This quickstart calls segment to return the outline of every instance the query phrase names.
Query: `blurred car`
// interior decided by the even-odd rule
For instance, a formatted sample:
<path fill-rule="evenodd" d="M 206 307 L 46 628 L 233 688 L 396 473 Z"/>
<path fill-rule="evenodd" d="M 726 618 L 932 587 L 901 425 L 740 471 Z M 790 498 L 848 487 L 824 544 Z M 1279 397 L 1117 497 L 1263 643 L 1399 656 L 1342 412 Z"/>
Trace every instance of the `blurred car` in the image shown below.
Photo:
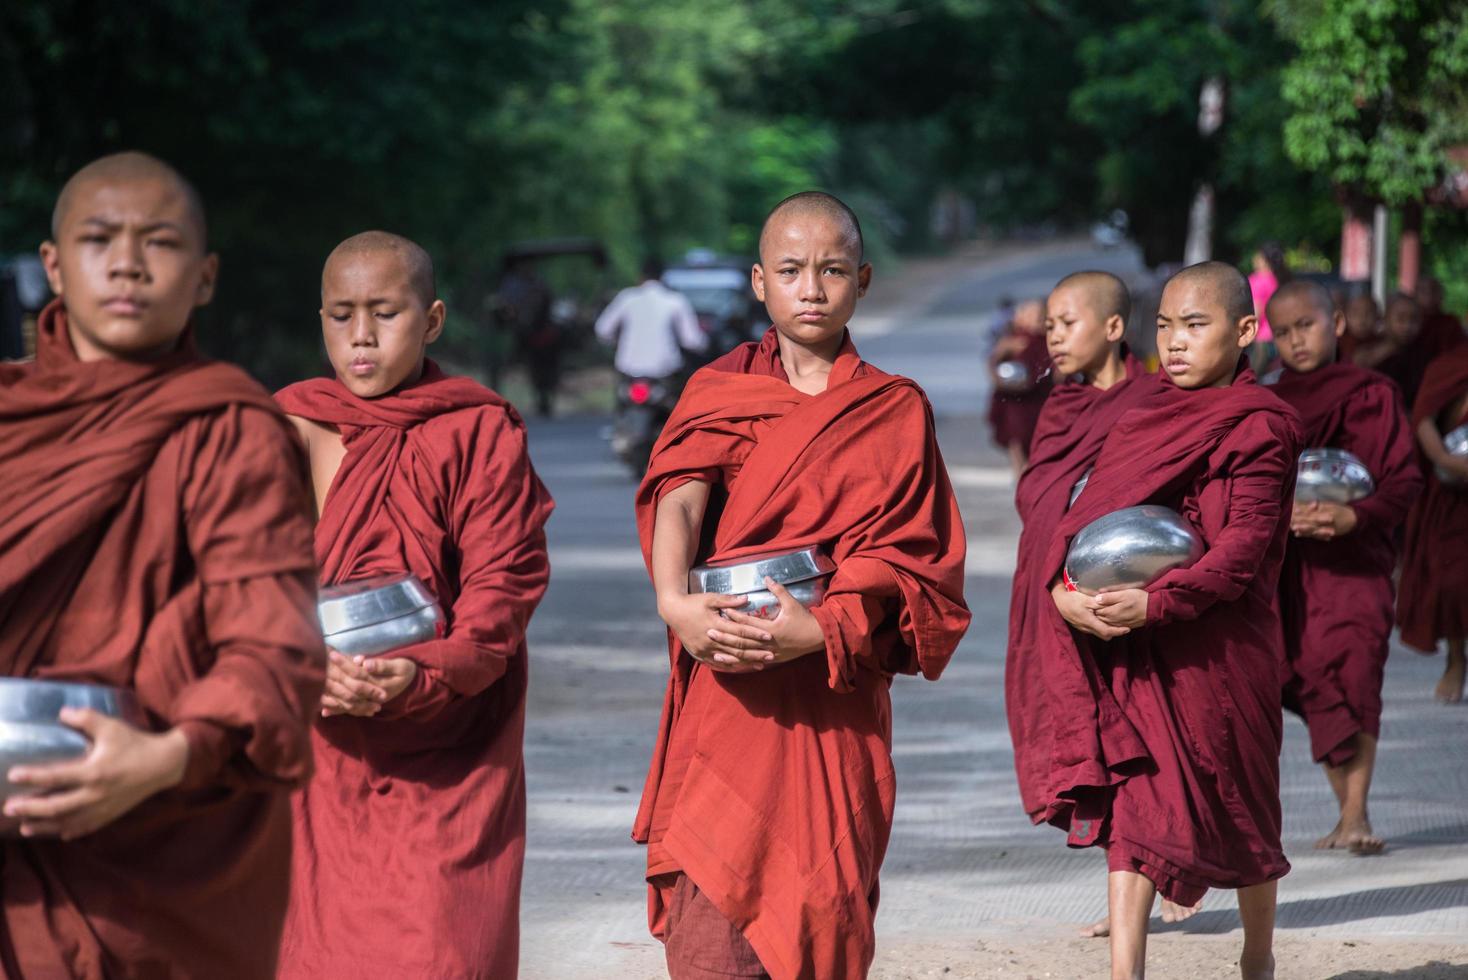
<path fill-rule="evenodd" d="M 697 250 L 686 255 L 684 262 L 666 268 L 662 277 L 663 284 L 687 297 L 697 314 L 700 327 L 709 339 L 703 356 L 710 361 L 743 342 L 758 339 L 765 325 L 759 314 L 763 309 L 754 295 L 750 284 L 749 265 L 718 257 L 711 252 Z"/>
<path fill-rule="evenodd" d="M 1125 243 L 1129 226 L 1129 218 L 1125 211 L 1118 209 L 1110 213 L 1105 219 L 1094 224 L 1091 229 L 1091 237 L 1094 244 L 1102 248 L 1109 249 L 1118 247 Z"/>

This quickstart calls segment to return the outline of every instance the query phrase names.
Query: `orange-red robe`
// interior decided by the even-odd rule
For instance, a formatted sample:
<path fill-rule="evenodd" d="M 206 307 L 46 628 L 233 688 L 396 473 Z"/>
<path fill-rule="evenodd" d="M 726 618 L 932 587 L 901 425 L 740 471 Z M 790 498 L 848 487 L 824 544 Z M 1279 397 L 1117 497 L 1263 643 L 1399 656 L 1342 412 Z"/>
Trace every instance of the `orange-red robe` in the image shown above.
<path fill-rule="evenodd" d="M 64 309 L 58 301 L 42 312 L 35 363 L 0 366 L 0 646 L 0 671 L 9 676 L 106 684 L 134 689 L 154 729 L 181 728 L 191 752 L 183 784 L 152 797 L 93 834 L 70 842 L 13 838 L 0 842 L 0 890 L 4 910 L 0 962 L 9 977 L 273 977 L 287 894 L 291 833 L 287 792 L 310 774 L 309 724 L 320 695 L 325 661 L 315 613 L 309 489 L 297 438 L 266 392 L 237 368 L 199 358 L 187 337 L 177 352 L 156 362 L 78 361 L 70 342 Z"/>
<path fill-rule="evenodd" d="M 1468 488 L 1442 484 L 1429 464 L 1425 489 L 1410 513 L 1407 524 L 1397 602 L 1397 616 L 1403 642 L 1419 650 L 1432 653 L 1442 639 L 1468 638 Z M 1444 435 L 1466 420 L 1460 409 L 1457 417 L 1448 417 L 1468 394 L 1468 345 L 1460 345 L 1441 355 L 1430 367 L 1412 412 L 1413 434 L 1424 419 L 1433 419 Z"/>
<path fill-rule="evenodd" d="M 297 848 L 281 968 L 283 978 L 359 976 L 498 978 L 515 976 L 518 964 L 518 913 L 525 830 L 524 721 L 528 670 L 524 631 L 549 579 L 544 526 L 554 504 L 530 465 L 523 423 L 508 402 L 467 378 L 446 377 L 430 360 L 420 380 L 374 400 L 358 399 L 334 378 L 296 383 L 276 395 L 287 413 L 338 428 L 347 452 L 324 503 L 315 538 L 323 585 L 390 573 L 413 572 L 437 595 L 447 619 L 445 637 L 393 651 L 420 667 L 413 683 L 373 718 L 338 716 L 321 719 L 313 731 L 318 773 L 294 801 Z"/>
<path fill-rule="evenodd" d="M 1300 413 L 1305 446 L 1348 450 L 1363 462 L 1373 477 L 1376 492 L 1352 505 L 1358 523 L 1353 533 L 1330 542 L 1291 537 L 1280 582 L 1280 605 L 1289 670 L 1285 682 L 1285 705 L 1306 719 L 1315 760 L 1337 766 L 1352 758 L 1357 733 L 1379 736 L 1383 674 L 1393 622 L 1394 591 L 1392 577 L 1397 558 L 1396 533 L 1423 486 L 1400 390 L 1383 375 L 1348 363 L 1334 363 L 1303 375 L 1286 369 L 1272 390 Z"/>
<path fill-rule="evenodd" d="M 1045 678 L 1034 673 L 1044 669 L 1042 660 L 1032 655 L 1038 630 L 1046 628 L 1054 602 L 1040 566 L 1051 536 L 1068 509 L 1070 493 L 1076 482 L 1094 465 L 1106 437 L 1121 415 L 1135 405 L 1157 382 L 1134 357 L 1126 355 L 1126 378 L 1103 390 L 1086 383 L 1066 382 L 1057 385 L 1045 403 L 1035 434 L 1028 465 L 1018 483 L 1014 500 L 1022 522 L 1011 595 L 1005 675 L 1005 701 L 1022 804 L 1033 819 L 1041 819 L 1050 796 L 1049 778 L 1054 716 Z"/>
<path fill-rule="evenodd" d="M 820 395 L 806 396 L 787 383 L 773 328 L 759 344 L 744 344 L 694 376 L 660 438 L 636 502 L 640 537 L 649 561 L 656 505 L 663 494 L 694 478 L 715 484 L 712 542 L 698 560 L 723 560 L 820 544 L 839 565 L 824 602 L 812 609 L 826 637 L 825 651 L 758 673 L 730 674 L 694 662 L 670 633 L 672 676 L 633 838 L 647 844 L 651 931 L 663 939 L 672 890 L 681 871 L 746 937 L 774 979 L 863 977 L 873 957 L 878 874 L 890 832 L 895 794 L 889 686 L 895 672 L 939 676 L 970 621 L 963 599 L 964 532 L 925 398 L 915 384 L 863 363 L 848 338 Z"/>
<path fill-rule="evenodd" d="M 1290 517 L 1287 508 L 1300 447 L 1297 415 L 1262 386 L 1242 359 L 1235 379 L 1228 387 L 1182 391 L 1164 378 L 1110 430 L 1086 488 L 1054 533 L 1040 565 L 1045 582 L 1059 575 L 1072 537 L 1091 521 L 1124 507 L 1153 503 L 1176 508 L 1199 532 L 1207 552 L 1191 567 L 1171 571 L 1150 585 L 1146 625 L 1107 643 L 1072 630 L 1052 605 L 1030 655 L 1040 658 L 1055 724 L 1050 746 L 1049 800 L 1032 815 L 1068 830 L 1070 846 L 1102 845 L 1111 868 L 1146 874 L 1166 898 L 1192 906 L 1208 888 L 1239 888 L 1279 878 L 1290 868 L 1280 847 L 1279 752 L 1282 736 L 1280 689 L 1282 638 L 1273 600 Z"/>

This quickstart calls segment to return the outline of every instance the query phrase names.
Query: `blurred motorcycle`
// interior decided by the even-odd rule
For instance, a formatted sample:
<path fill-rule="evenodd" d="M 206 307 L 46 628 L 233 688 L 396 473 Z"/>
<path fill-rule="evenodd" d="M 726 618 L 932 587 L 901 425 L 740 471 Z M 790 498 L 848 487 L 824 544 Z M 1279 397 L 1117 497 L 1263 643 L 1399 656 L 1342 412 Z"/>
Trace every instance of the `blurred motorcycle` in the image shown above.
<path fill-rule="evenodd" d="M 671 414 L 681 391 L 682 376 L 655 378 L 622 376 L 618 383 L 615 415 L 610 440 L 612 450 L 639 480 L 646 471 L 654 444 Z"/>

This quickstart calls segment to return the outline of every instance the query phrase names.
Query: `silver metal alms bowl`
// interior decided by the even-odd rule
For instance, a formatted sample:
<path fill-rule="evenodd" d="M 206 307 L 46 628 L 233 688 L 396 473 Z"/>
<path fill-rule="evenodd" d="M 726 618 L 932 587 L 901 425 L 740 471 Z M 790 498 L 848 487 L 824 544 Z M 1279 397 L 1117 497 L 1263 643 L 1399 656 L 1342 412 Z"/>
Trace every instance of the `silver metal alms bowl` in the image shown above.
<path fill-rule="evenodd" d="M 761 618 L 772 619 L 778 615 L 779 601 L 774 594 L 765 588 L 764 580 L 767 576 L 786 588 L 796 601 L 807 607 L 818 604 L 825 597 L 827 586 L 837 566 L 819 547 L 812 546 L 794 551 L 742 559 L 731 563 L 717 563 L 695 567 L 690 571 L 689 588 L 691 592 L 744 596 L 748 602 L 737 611 Z"/>
<path fill-rule="evenodd" d="M 1093 467 L 1087 469 L 1073 485 L 1070 491 L 1068 501 L 1067 508 L 1072 507 L 1085 488 L 1093 471 Z"/>
<path fill-rule="evenodd" d="M 146 726 L 145 716 L 133 693 L 124 689 L 84 683 L 21 678 L 0 678 L 0 804 L 11 798 L 35 793 L 32 788 L 12 785 L 7 777 L 11 767 L 19 765 L 41 765 L 78 758 L 86 754 L 90 744 L 86 735 L 58 721 L 62 707 L 88 708 L 142 727 Z"/>
<path fill-rule="evenodd" d="M 1450 455 L 1464 459 L 1468 459 L 1468 422 L 1449 431 L 1443 438 L 1444 447 Z M 1464 487 L 1468 485 L 1441 467 L 1435 467 L 1435 472 L 1439 480 L 1447 486 Z"/>
<path fill-rule="evenodd" d="M 1025 392 L 1034 387 L 1034 381 L 1026 364 L 1018 360 L 1005 360 L 998 363 L 995 367 L 995 385 L 998 390 L 1013 393 Z"/>
<path fill-rule="evenodd" d="M 1298 462 L 1295 501 L 1303 503 L 1316 502 L 1349 503 L 1371 495 L 1375 488 L 1371 474 L 1359 458 L 1347 451 L 1333 448 L 1310 448 L 1302 452 Z"/>
<path fill-rule="evenodd" d="M 318 614 L 327 646 L 347 656 L 373 656 L 435 638 L 444 619 L 442 610 L 434 596 L 418 578 L 409 573 L 365 579 L 322 588 L 318 595 Z"/>
<path fill-rule="evenodd" d="M 1192 527 L 1176 511 L 1157 505 L 1142 505 L 1119 510 L 1103 516 L 1082 528 L 1074 537 L 1065 562 L 1066 576 L 1080 591 L 1093 594 L 1105 588 L 1140 588 L 1150 584 L 1169 570 L 1194 564 L 1204 553 L 1203 543 Z"/>

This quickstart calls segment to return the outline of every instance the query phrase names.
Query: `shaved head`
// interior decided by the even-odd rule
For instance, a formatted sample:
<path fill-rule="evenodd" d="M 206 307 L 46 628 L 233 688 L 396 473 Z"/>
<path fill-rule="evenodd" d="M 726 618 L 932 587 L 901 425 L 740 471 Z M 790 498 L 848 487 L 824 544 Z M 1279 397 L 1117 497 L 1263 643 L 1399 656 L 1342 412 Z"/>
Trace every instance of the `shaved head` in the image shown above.
<path fill-rule="evenodd" d="M 1125 321 L 1129 319 L 1131 307 L 1130 294 L 1124 282 L 1112 273 L 1096 270 L 1083 270 L 1068 275 L 1058 282 L 1052 291 L 1072 287 L 1084 291 L 1094 304 L 1094 310 L 1103 322 L 1115 315 Z"/>
<path fill-rule="evenodd" d="M 1238 269 L 1227 263 L 1216 261 L 1208 261 L 1186 267 L 1169 278 L 1164 286 L 1164 291 L 1175 283 L 1201 285 L 1222 305 L 1229 320 L 1236 323 L 1241 319 L 1255 315 L 1252 293 L 1247 280 Z"/>
<path fill-rule="evenodd" d="M 1275 308 L 1276 304 L 1299 300 L 1311 303 L 1319 312 L 1325 320 L 1329 321 L 1335 313 L 1335 305 L 1328 290 L 1322 284 L 1310 280 L 1294 279 L 1278 287 L 1266 305 L 1270 309 Z"/>
<path fill-rule="evenodd" d="M 102 157 L 88 164 L 74 174 L 66 183 L 59 194 L 53 211 L 51 229 L 52 239 L 59 239 L 61 229 L 81 187 L 98 183 L 109 184 L 150 181 L 156 181 L 173 185 L 184 200 L 189 218 L 197 230 L 201 250 L 206 249 L 207 227 L 202 199 L 193 185 L 171 166 L 162 160 L 142 152 L 128 151 Z"/>
<path fill-rule="evenodd" d="M 854 211 L 835 196 L 821 191 L 805 191 L 787 197 L 772 208 L 762 226 L 759 242 L 760 255 L 763 256 L 771 227 L 779 221 L 796 218 L 815 218 L 833 221 L 841 227 L 855 254 L 859 265 L 864 259 L 864 241 L 859 222 Z"/>
<path fill-rule="evenodd" d="M 431 257 L 421 246 L 405 237 L 379 230 L 372 230 L 355 235 L 340 243 L 328 256 L 326 268 L 335 261 L 368 254 L 394 256 L 402 263 L 413 291 L 420 297 L 425 306 L 432 305 L 437 298 L 435 276 Z"/>

